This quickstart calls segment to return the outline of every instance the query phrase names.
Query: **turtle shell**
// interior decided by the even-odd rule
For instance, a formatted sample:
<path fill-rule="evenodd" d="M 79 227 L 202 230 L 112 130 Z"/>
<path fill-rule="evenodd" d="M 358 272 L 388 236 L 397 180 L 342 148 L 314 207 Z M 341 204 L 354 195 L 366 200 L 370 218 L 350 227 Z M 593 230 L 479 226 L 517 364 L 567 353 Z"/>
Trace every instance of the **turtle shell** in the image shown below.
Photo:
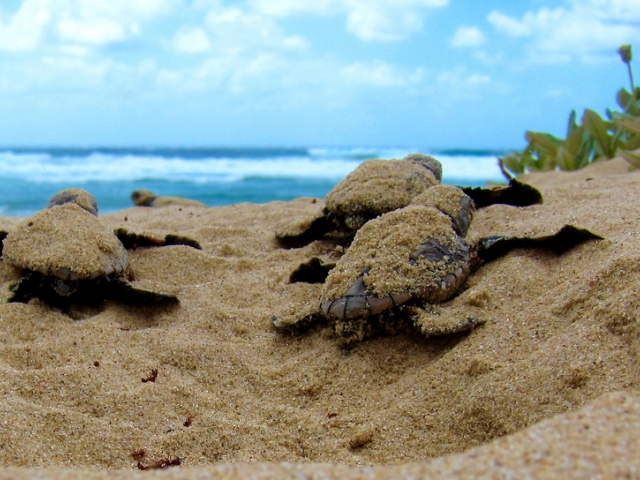
<path fill-rule="evenodd" d="M 16 268 L 39 272 L 45 275 L 55 276 L 64 280 L 84 280 L 123 272 L 127 265 L 127 251 L 112 231 L 103 225 L 97 217 L 74 203 L 66 203 L 62 205 L 56 205 L 41 211 L 21 223 L 15 230 L 11 231 L 4 241 L 3 259 Z"/>
<path fill-rule="evenodd" d="M 327 277 L 321 297 L 321 303 L 326 306 L 333 300 L 346 296 L 355 288 L 373 297 L 380 298 L 392 296 L 394 303 L 399 304 L 413 298 L 420 299 L 429 303 L 439 303 L 445 301 L 458 291 L 469 272 L 470 249 L 461 237 L 453 230 L 451 218 L 435 208 L 422 205 L 412 205 L 387 213 L 365 224 L 357 233 L 351 246 Z"/>
<path fill-rule="evenodd" d="M 401 160 L 376 160 L 364 161 L 330 192 L 326 195 L 326 208 L 336 216 L 348 222 L 350 218 L 357 218 L 362 217 L 362 223 L 383 213 L 404 207 L 409 204 L 414 197 L 422 193 L 430 187 L 439 184 L 439 180 L 433 171 L 416 162 Z M 358 224 L 353 226 L 354 230 L 362 226 Z M 352 227 L 347 223 L 348 228 Z"/>
<path fill-rule="evenodd" d="M 471 222 L 473 218 L 475 207 L 471 198 L 464 193 L 462 189 L 451 185 L 436 185 L 411 200 L 411 204 L 416 205 L 432 206 L 449 216 L 457 233 L 464 237 L 466 236 Z"/>
<path fill-rule="evenodd" d="M 96 199 L 88 192 L 82 189 L 76 188 L 68 188 L 70 189 L 65 189 L 57 193 L 49 199 L 47 209 L 57 205 L 62 205 L 68 203 L 74 203 L 81 207 L 85 210 L 94 215 L 98 215 L 98 208 Z"/>

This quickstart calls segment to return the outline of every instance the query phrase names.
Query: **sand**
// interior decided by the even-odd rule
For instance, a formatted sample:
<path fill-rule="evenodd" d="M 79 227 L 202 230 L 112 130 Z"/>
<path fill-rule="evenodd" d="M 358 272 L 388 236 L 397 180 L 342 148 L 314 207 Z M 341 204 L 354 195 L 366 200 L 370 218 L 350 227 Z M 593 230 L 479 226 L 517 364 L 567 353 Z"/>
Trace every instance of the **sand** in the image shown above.
<path fill-rule="evenodd" d="M 106 225 L 163 236 L 170 232 L 190 236 L 203 246 L 202 252 L 182 245 L 129 251 L 134 284 L 177 294 L 181 305 L 168 307 L 130 307 L 113 302 L 64 314 L 34 299 L 28 305 L 0 303 L 0 478 L 397 478 L 401 476 L 583 478 L 637 478 L 640 474 L 640 338 L 638 319 L 640 278 L 639 173 L 628 173 L 624 161 L 612 160 L 575 173 L 560 172 L 530 175 L 524 179 L 542 189 L 545 203 L 530 207 L 491 206 L 476 213 L 469 235 L 472 239 L 491 234 L 541 235 L 553 233 L 567 223 L 592 230 L 606 239 L 588 242 L 561 256 L 534 250 L 519 250 L 481 268 L 467 280 L 464 291 L 447 305 L 447 311 L 463 315 L 471 309 L 487 322 L 468 333 L 429 338 L 410 332 L 374 338 L 346 347 L 323 325 L 300 334 L 283 334 L 272 328 L 271 316 L 307 310 L 318 302 L 321 284 L 288 284 L 288 276 L 300 263 L 315 255 L 334 256 L 333 247 L 318 241 L 301 249 L 279 249 L 273 233 L 283 219 L 299 220 L 323 202 L 308 198 L 262 205 L 244 204 L 218 208 L 171 206 L 160 208 L 137 207 L 99 217 Z M 4 299 L 17 273 L 2 263 L 0 271 Z M 182 465 L 163 470 L 139 471 L 138 467 L 179 458 Z M 1 228 L 14 228 L 14 219 L 0 219 Z"/>

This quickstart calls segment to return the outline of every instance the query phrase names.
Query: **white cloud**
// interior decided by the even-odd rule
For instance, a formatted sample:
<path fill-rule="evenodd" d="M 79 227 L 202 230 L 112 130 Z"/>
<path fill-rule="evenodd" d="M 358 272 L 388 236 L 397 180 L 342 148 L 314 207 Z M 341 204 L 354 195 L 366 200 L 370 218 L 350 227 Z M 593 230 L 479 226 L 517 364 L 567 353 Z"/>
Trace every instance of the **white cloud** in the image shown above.
<path fill-rule="evenodd" d="M 12 51 L 21 51 L 34 50 L 42 46 L 53 47 L 61 44 L 68 51 L 74 51 L 71 45 L 99 46 L 122 41 L 140 34 L 140 24 L 157 16 L 168 13 L 181 0 L 24 0 L 19 9 L 4 23 L 0 24 L 0 49 Z"/>
<path fill-rule="evenodd" d="M 478 86 L 487 84 L 491 83 L 491 78 L 489 75 L 479 74 L 471 74 L 465 80 L 467 85 L 472 86 Z"/>
<path fill-rule="evenodd" d="M 447 85 L 457 90 L 461 89 L 465 90 L 471 88 L 471 89 L 491 83 L 492 81 L 491 77 L 484 74 L 472 73 L 468 73 L 467 69 L 463 67 L 459 67 L 453 70 L 444 71 L 439 74 L 437 78 L 437 83 Z"/>
<path fill-rule="evenodd" d="M 423 78 L 424 71 L 421 68 L 414 71 L 403 71 L 392 65 L 381 61 L 376 61 L 367 63 L 357 62 L 344 66 L 340 71 L 340 76 L 348 82 L 355 85 L 359 84 L 380 87 L 403 87 L 412 84 L 419 83 Z"/>
<path fill-rule="evenodd" d="M 19 9 L 9 20 L 7 24 L 0 24 L 0 49 L 11 51 L 19 51 L 32 50 L 40 44 L 44 28 L 50 24 L 52 15 L 47 1 L 34 1 L 26 0 Z"/>
<path fill-rule="evenodd" d="M 307 41 L 302 36 L 286 36 L 282 29 L 272 18 L 252 12 L 246 12 L 236 7 L 215 7 L 208 12 L 205 19 L 205 25 L 209 32 L 209 36 L 217 51 L 222 51 L 236 54 L 258 48 L 269 48 L 297 50 L 304 49 L 308 46 Z"/>
<path fill-rule="evenodd" d="M 523 20 L 518 20 L 496 11 L 492 11 L 487 18 L 489 22 L 499 31 L 513 37 L 528 36 L 534 32 L 532 24 L 533 15 L 530 12 L 526 14 Z M 546 12 L 546 8 L 542 10 Z"/>
<path fill-rule="evenodd" d="M 346 30 L 358 38 L 365 41 L 399 41 L 422 28 L 425 10 L 443 7 L 447 5 L 449 0 L 318 0 L 311 2 L 306 2 L 298 0 L 254 0 L 250 3 L 256 11 L 269 16 L 282 17 L 299 14 L 340 15 L 346 15 Z"/>
<path fill-rule="evenodd" d="M 182 27 L 176 34 L 173 40 L 173 47 L 177 52 L 186 53 L 199 53 L 207 51 L 211 45 L 207 33 L 201 28 L 196 27 L 192 28 L 186 27 Z"/>
<path fill-rule="evenodd" d="M 528 12 L 520 20 L 496 11 L 490 13 L 488 20 L 497 31 L 511 37 L 521 37 L 530 40 L 528 61 L 540 62 L 568 61 L 575 57 L 585 61 L 591 61 L 604 55 L 612 58 L 615 51 L 622 43 L 640 43 L 640 3 L 636 0 L 571 0 L 569 7 L 552 9 L 546 8 Z"/>
<path fill-rule="evenodd" d="M 509 83 L 501 79 L 496 79 L 485 73 L 470 71 L 466 66 L 459 66 L 459 67 L 441 72 L 437 75 L 433 89 L 437 92 L 440 97 L 458 101 L 475 101 L 490 95 L 495 95 L 502 96 L 507 95 L 513 90 Z"/>
<path fill-rule="evenodd" d="M 115 21 L 97 19 L 93 19 L 89 21 L 82 21 L 71 19 L 58 21 L 57 28 L 58 36 L 62 41 L 66 41 L 83 44 L 101 45 L 124 40 L 129 33 L 134 33 L 138 30 L 136 24 L 127 26 Z"/>
<path fill-rule="evenodd" d="M 422 20 L 419 12 L 412 9 L 401 9 L 393 8 L 389 9 L 385 6 L 376 8 L 371 8 L 371 6 L 360 6 L 349 11 L 347 18 L 347 31 L 353 34 L 360 39 L 366 41 L 398 41 L 404 39 L 409 34 L 422 28 Z"/>
<path fill-rule="evenodd" d="M 451 40 L 450 43 L 453 47 L 477 47 L 481 45 L 485 42 L 485 38 L 482 32 L 479 28 L 471 26 L 463 26 L 458 27 Z"/>
<path fill-rule="evenodd" d="M 286 31 L 281 24 L 282 16 L 312 10 L 317 14 L 342 15 L 353 34 L 365 40 L 398 40 L 421 27 L 426 9 L 444 5 L 448 0 L 369 0 L 320 0 L 312 6 L 278 0 L 261 10 L 221 0 L 197 0 L 180 12 L 180 18 L 169 31 L 157 28 L 179 1 L 186 5 L 188 0 L 24 0 L 18 12 L 0 17 L 0 49 L 20 49 L 36 53 L 24 56 L 3 55 L 11 61 L 0 67 L 0 98 L 31 92 L 59 92 L 80 98 L 134 98 L 162 102 L 177 98 L 186 102 L 204 98 L 218 105 L 227 103 L 239 108 L 330 109 L 351 105 L 366 95 L 413 95 L 427 91 L 428 77 L 422 68 L 404 68 L 369 57 L 358 61 L 341 60 L 336 53 L 319 54 L 311 51 L 306 38 Z M 139 40 L 141 48 L 120 56 L 121 48 L 100 48 Z M 22 34 L 5 41 L 10 28 Z M 158 47 L 166 50 L 158 55 Z"/>
<path fill-rule="evenodd" d="M 258 102 L 277 96 L 283 103 L 300 106 L 302 100 L 310 105 L 346 104 L 354 96 L 365 91 L 387 91 L 391 89 L 400 90 L 425 84 L 425 75 L 423 69 L 406 70 L 381 61 L 344 63 L 334 58 L 323 57 L 300 60 L 294 59 L 282 53 L 260 53 L 248 56 L 224 55 L 209 57 L 193 68 L 177 71 L 163 70 L 158 72 L 158 82 L 173 91 L 207 91 L 246 97 Z"/>
<path fill-rule="evenodd" d="M 253 9 L 258 12 L 269 16 L 280 17 L 284 17 L 296 14 L 313 14 L 328 15 L 336 13 L 339 9 L 340 1 L 332 0 L 317 0 L 311 1 L 289 0 L 252 0 L 250 3 Z"/>

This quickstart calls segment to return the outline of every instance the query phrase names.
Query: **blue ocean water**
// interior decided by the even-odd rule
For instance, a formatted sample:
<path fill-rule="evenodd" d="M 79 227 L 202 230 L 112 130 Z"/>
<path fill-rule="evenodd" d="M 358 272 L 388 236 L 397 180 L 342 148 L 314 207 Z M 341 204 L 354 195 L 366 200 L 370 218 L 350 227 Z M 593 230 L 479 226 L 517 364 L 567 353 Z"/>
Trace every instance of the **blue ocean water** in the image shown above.
<path fill-rule="evenodd" d="M 372 158 L 400 158 L 417 151 L 430 154 L 442 161 L 444 173 L 443 183 L 468 186 L 483 186 L 489 181 L 504 181 L 497 164 L 497 157 L 504 151 L 443 150 L 437 151 L 397 148 L 364 148 L 360 147 L 328 148 L 54 148 L 0 147 L 0 216 L 27 216 L 43 208 L 51 195 L 64 188 L 79 187 L 89 191 L 97 198 L 101 214 L 132 207 L 130 195 L 133 190 L 145 188 L 162 195 L 182 196 L 202 201 L 211 207 L 246 202 L 261 203 L 277 200 L 289 200 L 302 196 L 323 197 L 340 181 L 363 161 Z"/>

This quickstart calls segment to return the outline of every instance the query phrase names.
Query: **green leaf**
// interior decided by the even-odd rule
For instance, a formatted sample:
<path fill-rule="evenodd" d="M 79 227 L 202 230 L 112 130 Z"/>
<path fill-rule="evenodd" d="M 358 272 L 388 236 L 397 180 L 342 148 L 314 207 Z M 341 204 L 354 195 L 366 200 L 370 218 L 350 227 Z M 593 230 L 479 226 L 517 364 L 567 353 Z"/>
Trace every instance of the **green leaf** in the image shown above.
<path fill-rule="evenodd" d="M 630 116 L 626 114 L 626 113 L 618 111 L 607 110 L 608 114 L 609 114 L 612 121 L 615 121 L 615 119 L 620 118 L 627 118 Z"/>
<path fill-rule="evenodd" d="M 585 130 L 583 126 L 577 127 L 577 126 L 571 131 L 570 131 L 565 142 L 565 147 L 568 152 L 573 156 L 577 155 L 582 145 Z"/>
<path fill-rule="evenodd" d="M 635 100 L 637 101 L 631 101 L 627 107 L 628 108 L 624 111 L 629 115 L 634 116 L 640 116 L 640 100 Z"/>
<path fill-rule="evenodd" d="M 635 133 L 640 133 L 640 117 L 628 117 L 624 118 L 618 118 L 614 119 L 614 123 L 623 127 Z"/>
<path fill-rule="evenodd" d="M 562 142 L 552 135 L 545 133 L 527 131 L 525 135 L 532 147 L 541 154 L 555 157 L 558 149 Z"/>
<path fill-rule="evenodd" d="M 623 127 L 619 126 L 617 126 L 612 140 L 612 144 L 617 146 L 620 147 L 624 142 L 625 144 L 627 137 L 630 135 L 634 135 L 630 132 L 627 132 Z"/>
<path fill-rule="evenodd" d="M 561 170 L 575 170 L 575 159 L 573 155 L 569 152 L 567 150 L 564 146 L 559 146 L 557 154 L 556 161 L 558 165 Z"/>
<path fill-rule="evenodd" d="M 623 148 L 626 150 L 635 150 L 640 149 L 640 135 L 631 135 L 627 140 L 627 141 L 622 144 L 621 143 L 621 148 Z"/>
<path fill-rule="evenodd" d="M 517 152 L 510 152 L 504 157 L 499 157 L 499 162 L 504 168 L 517 175 L 525 173 L 527 165 L 527 161 L 526 156 Z"/>
<path fill-rule="evenodd" d="M 633 100 L 630 92 L 623 88 L 618 91 L 616 98 L 618 104 L 622 109 L 626 111 L 627 107 L 628 104 Z"/>
<path fill-rule="evenodd" d="M 622 150 L 620 150 L 619 153 L 622 158 L 623 158 L 634 167 L 636 168 L 640 168 L 640 154 L 633 152 Z"/>
<path fill-rule="evenodd" d="M 569 137 L 574 129 L 577 128 L 576 121 L 575 123 L 576 115 L 576 111 L 572 109 L 569 119 L 567 129 L 567 137 Z"/>
<path fill-rule="evenodd" d="M 583 141 L 581 145 L 580 150 L 576 156 L 576 169 L 585 168 L 591 161 L 591 153 L 593 150 L 594 141 L 587 133 L 583 137 Z"/>
<path fill-rule="evenodd" d="M 615 145 L 613 145 L 612 138 L 608 131 L 610 127 L 611 123 L 603 120 L 594 110 L 586 109 L 583 116 L 582 123 L 585 128 L 593 138 L 600 154 L 608 158 L 612 158 L 615 154 Z"/>

